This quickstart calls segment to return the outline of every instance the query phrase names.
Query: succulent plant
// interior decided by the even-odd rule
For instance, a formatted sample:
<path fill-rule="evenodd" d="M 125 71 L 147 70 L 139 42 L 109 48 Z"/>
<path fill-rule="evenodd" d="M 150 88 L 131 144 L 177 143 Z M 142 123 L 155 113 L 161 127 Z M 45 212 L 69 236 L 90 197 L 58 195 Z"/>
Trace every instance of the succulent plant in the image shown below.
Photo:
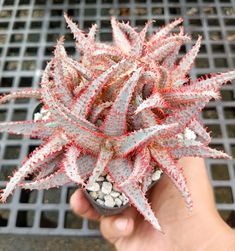
<path fill-rule="evenodd" d="M 97 26 L 93 25 L 87 34 L 80 30 L 77 26 L 69 17 L 65 15 L 66 22 L 76 41 L 76 47 L 81 56 L 79 60 L 68 56 L 64 47 L 64 39 L 60 38 L 55 47 L 53 59 L 48 63 L 42 77 L 39 89 L 27 89 L 6 95 L 0 99 L 1 103 L 17 98 L 31 97 L 39 99 L 47 113 L 46 120 L 39 115 L 36 120 L 0 123 L 0 132 L 6 132 L 40 138 L 44 142 L 25 159 L 21 167 L 13 175 L 1 194 L 1 201 L 4 202 L 17 186 L 27 189 L 47 189 L 64 185 L 72 181 L 81 185 L 85 188 L 92 185 L 104 172 L 110 176 L 115 186 L 127 196 L 130 202 L 156 229 L 161 230 L 159 223 L 145 196 L 146 188 L 149 182 L 147 177 L 153 173 L 155 166 L 159 167 L 174 183 L 182 195 L 189 209 L 192 209 L 192 201 L 182 169 L 178 165 L 177 160 L 184 156 L 190 156 L 220 158 L 230 158 L 227 154 L 208 147 L 210 140 L 210 135 L 200 122 L 198 114 L 212 98 L 217 99 L 219 95 L 219 89 L 222 84 L 235 78 L 235 71 L 216 74 L 193 81 L 187 76 L 199 51 L 201 40 L 201 36 L 192 48 L 181 60 L 177 60 L 180 47 L 191 40 L 190 36 L 185 34 L 182 26 L 176 34 L 172 31 L 184 20 L 180 18 L 159 29 L 149 39 L 145 38 L 151 21 L 139 32 L 127 23 L 119 22 L 113 17 L 111 21 L 113 32 L 114 45 L 95 41 Z M 27 182 L 25 177 L 34 174 L 34 180 Z"/>

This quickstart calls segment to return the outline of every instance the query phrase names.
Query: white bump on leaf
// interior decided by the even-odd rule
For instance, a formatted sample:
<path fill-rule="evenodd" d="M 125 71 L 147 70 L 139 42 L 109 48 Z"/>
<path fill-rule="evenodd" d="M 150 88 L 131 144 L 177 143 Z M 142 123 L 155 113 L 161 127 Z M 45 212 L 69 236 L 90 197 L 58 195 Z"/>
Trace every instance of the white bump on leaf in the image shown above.
<path fill-rule="evenodd" d="M 186 139 L 191 140 L 195 140 L 196 139 L 196 135 L 193 131 L 188 128 L 185 128 L 184 135 Z"/>

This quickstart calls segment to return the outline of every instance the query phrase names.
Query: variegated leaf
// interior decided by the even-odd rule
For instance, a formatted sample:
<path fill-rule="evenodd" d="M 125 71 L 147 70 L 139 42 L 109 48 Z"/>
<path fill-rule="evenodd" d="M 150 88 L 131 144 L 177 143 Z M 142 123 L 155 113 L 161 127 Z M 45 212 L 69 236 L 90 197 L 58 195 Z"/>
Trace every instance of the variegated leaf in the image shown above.
<path fill-rule="evenodd" d="M 135 112 L 135 114 L 137 114 L 143 110 L 145 109 L 156 108 L 156 107 L 160 108 L 164 108 L 168 106 L 163 97 L 157 92 L 156 93 L 152 95 L 147 99 L 143 101 L 141 105 L 138 106 Z"/>
<path fill-rule="evenodd" d="M 60 170 L 59 170 L 54 173 L 46 177 L 41 179 L 37 179 L 36 181 L 28 182 L 23 182 L 19 184 L 21 188 L 33 190 L 34 189 L 40 190 L 44 189 L 48 189 L 65 185 L 68 183 L 72 182 L 71 181 L 65 174 L 65 173 Z"/>
<path fill-rule="evenodd" d="M 179 190 L 182 195 L 183 196 L 188 207 L 190 210 L 192 207 L 192 199 L 190 193 L 186 184 L 186 182 L 185 178 L 183 174 L 183 170 L 178 167 L 177 164 L 167 151 L 164 149 L 156 149 L 155 147 L 151 147 L 150 150 L 151 155 L 153 159 L 157 164 L 162 171 L 169 176 L 169 177 L 173 182 Z"/>
<path fill-rule="evenodd" d="M 110 163 L 107 168 L 107 171 L 121 191 L 129 198 L 131 204 L 142 214 L 144 218 L 150 222 L 153 226 L 156 229 L 161 231 L 161 228 L 156 217 L 155 216 L 144 194 L 139 186 L 136 182 L 122 183 L 130 176 L 132 168 L 131 164 L 128 160 L 124 158 L 119 158 L 121 159 L 116 159 L 110 162 Z M 118 184 L 122 184 L 121 186 Z"/>
<path fill-rule="evenodd" d="M 120 77 L 121 74 L 125 74 L 130 73 L 133 69 L 134 71 L 133 64 L 133 63 L 124 59 L 110 68 L 93 81 L 91 82 L 89 86 L 78 98 L 75 102 L 72 109 L 75 113 L 79 114 L 81 117 L 85 117 L 89 112 L 91 108 L 91 104 L 92 102 L 102 89 L 107 82 L 108 82 L 114 77 Z"/>
<path fill-rule="evenodd" d="M 192 91 L 213 90 L 218 90 L 224 84 L 229 81 L 233 81 L 231 80 L 235 79 L 235 71 L 229 71 L 229 72 L 214 74 L 212 74 L 210 78 L 203 79 L 199 79 L 195 81 L 189 86 L 188 87 L 188 91 Z"/>
<path fill-rule="evenodd" d="M 138 182 L 139 181 L 146 175 L 147 175 L 147 171 L 149 171 L 150 167 L 150 155 L 149 151 L 147 147 L 144 148 L 136 154 L 134 165 L 134 167 L 132 171 L 130 176 L 122 183 L 122 186 L 126 183 Z"/>
<path fill-rule="evenodd" d="M 79 29 L 77 25 L 65 14 L 64 15 L 65 19 L 68 26 L 73 34 L 73 35 L 76 40 L 76 46 L 79 51 L 83 53 L 91 50 L 92 43 L 92 39 L 86 37 L 83 31 Z"/>
<path fill-rule="evenodd" d="M 40 99 L 41 97 L 41 91 L 42 90 L 38 89 L 27 88 L 22 90 L 13 92 L 9 94 L 1 96 L 0 99 L 0 104 L 4 103 L 13 99 L 20 98 L 33 98 Z"/>
<path fill-rule="evenodd" d="M 216 99 L 218 99 L 219 95 L 217 91 L 212 90 L 200 91 L 195 91 L 187 92 L 187 91 L 186 87 L 185 89 L 182 88 L 181 90 L 177 91 L 172 91 L 162 92 L 161 94 L 166 102 L 170 103 L 174 106 L 178 105 L 176 104 L 195 102 L 195 100 L 202 100 L 209 99 L 209 100 L 213 98 Z"/>
<path fill-rule="evenodd" d="M 170 124 L 175 122 L 179 123 L 178 124 L 174 129 L 171 134 L 170 133 L 167 135 L 172 136 L 170 135 L 175 136 L 174 135 L 183 131 L 197 115 L 205 106 L 206 104 L 209 100 L 208 99 L 200 102 L 196 102 L 186 106 L 182 106 L 177 109 L 177 112 L 172 113 L 170 116 L 165 119 L 164 124 Z"/>
<path fill-rule="evenodd" d="M 179 43 L 178 44 L 170 54 L 166 57 L 162 63 L 163 67 L 167 69 L 168 70 L 172 71 L 174 68 L 178 57 L 179 51 L 182 45 L 183 44 Z"/>
<path fill-rule="evenodd" d="M 2 192 L 0 196 L 0 199 L 3 203 L 7 198 L 13 191 L 22 180 L 28 175 L 32 173 L 36 170 L 38 166 L 49 160 L 53 158 L 56 153 L 62 150 L 62 149 L 68 142 L 67 138 L 66 138 L 61 135 L 55 134 L 45 144 L 41 145 L 38 149 L 34 150 L 30 157 L 24 161 L 22 167 L 18 169 L 8 183 L 6 187 Z"/>
<path fill-rule="evenodd" d="M 112 149 L 112 145 L 107 141 L 104 145 L 105 146 L 102 146 L 98 157 L 97 162 L 93 171 L 90 177 L 89 178 L 87 185 L 88 186 L 92 185 L 96 180 L 103 172 L 105 168 L 112 158 L 114 153 Z"/>
<path fill-rule="evenodd" d="M 81 151 L 77 149 L 77 148 L 73 146 L 69 146 L 69 147 L 66 152 L 64 161 L 63 162 L 63 168 L 65 172 L 69 179 L 78 184 L 84 184 L 84 181 L 78 171 L 77 160 L 79 157 L 81 153 Z"/>
<path fill-rule="evenodd" d="M 182 58 L 178 65 L 174 70 L 172 73 L 172 81 L 175 82 L 179 79 L 188 74 L 199 51 L 201 44 L 201 37 L 200 35 L 196 43 L 192 49 Z M 180 87 L 178 85 L 174 84 L 173 85 L 174 88 Z"/>
<path fill-rule="evenodd" d="M 187 156 L 207 158 L 221 158 L 230 159 L 232 158 L 225 153 L 214 149 L 210 148 L 203 145 L 200 146 L 194 146 L 184 147 L 173 149 L 171 151 L 172 156 L 177 159 Z"/>
<path fill-rule="evenodd" d="M 46 162 L 41 165 L 37 167 L 37 170 L 39 170 L 35 176 L 34 174 L 34 181 L 36 181 L 40 179 L 44 178 L 52 174 L 60 169 L 62 160 L 64 158 L 64 154 L 63 151 L 62 151 L 55 154 L 55 158 Z"/>
<path fill-rule="evenodd" d="M 91 28 L 89 30 L 88 37 L 90 41 L 94 41 L 95 43 L 95 36 L 97 32 L 98 26 L 97 28 L 97 24 L 93 24 Z"/>
<path fill-rule="evenodd" d="M 112 17 L 111 20 L 112 29 L 113 33 L 113 38 L 115 43 L 117 47 L 121 49 L 122 52 L 128 55 L 131 49 L 131 45 L 129 40 L 126 35 L 123 31 L 119 26 L 119 24 L 116 20 L 115 17 Z"/>
<path fill-rule="evenodd" d="M 174 21 L 168 24 L 164 27 L 160 28 L 155 34 L 153 34 L 149 40 L 148 46 L 153 44 L 153 43 L 157 41 L 161 38 L 166 36 L 172 30 L 181 23 L 183 22 L 183 19 L 181 18 L 179 18 Z"/>
<path fill-rule="evenodd" d="M 128 109 L 129 104 L 132 97 L 132 94 L 136 85 L 138 82 L 140 76 L 141 70 L 141 68 L 138 68 L 133 74 L 125 84 L 121 90 L 115 101 L 112 106 L 108 114 L 105 119 L 104 123 L 102 126 L 102 130 L 105 134 L 113 136 L 118 136 L 122 135 L 126 133 L 126 116 Z"/>
<path fill-rule="evenodd" d="M 174 123 L 175 124 L 165 125 L 159 125 L 153 126 L 149 128 L 143 129 L 133 132 L 128 135 L 122 136 L 118 138 L 115 146 L 115 150 L 118 155 L 126 155 L 138 147 L 139 147 L 147 143 L 154 137 L 159 137 L 163 134 L 167 134 L 169 130 L 174 130 L 172 129 L 178 126 L 178 125 Z"/>
<path fill-rule="evenodd" d="M 102 104 L 98 105 L 92 110 L 91 115 L 89 119 L 92 123 L 95 123 L 99 117 L 106 109 L 111 107 L 113 103 L 111 102 L 103 102 L 105 103 L 100 103 Z"/>
<path fill-rule="evenodd" d="M 203 143 L 208 144 L 211 140 L 210 134 L 209 134 L 200 122 L 196 119 L 195 119 L 189 124 L 189 128 L 195 132 L 199 138 Z"/>
<path fill-rule="evenodd" d="M 40 138 L 46 138 L 51 136 L 55 130 L 55 128 L 51 128 L 50 126 L 50 122 L 40 121 L 34 122 L 36 121 L 19 121 L 15 122 L 4 122 L 0 123 L 0 132 L 6 132 L 12 134 L 22 134 L 26 136 L 28 136 Z"/>

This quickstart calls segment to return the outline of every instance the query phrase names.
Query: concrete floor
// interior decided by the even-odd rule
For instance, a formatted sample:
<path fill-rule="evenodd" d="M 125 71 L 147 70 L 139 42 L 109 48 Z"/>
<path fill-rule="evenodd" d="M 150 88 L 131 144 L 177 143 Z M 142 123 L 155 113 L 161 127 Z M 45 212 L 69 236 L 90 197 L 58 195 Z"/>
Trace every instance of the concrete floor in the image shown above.
<path fill-rule="evenodd" d="M 79 237 L 55 237 L 33 236 L 11 235 L 0 235 L 0 250 L 3 251 L 115 251 L 114 247 L 101 238 Z"/>

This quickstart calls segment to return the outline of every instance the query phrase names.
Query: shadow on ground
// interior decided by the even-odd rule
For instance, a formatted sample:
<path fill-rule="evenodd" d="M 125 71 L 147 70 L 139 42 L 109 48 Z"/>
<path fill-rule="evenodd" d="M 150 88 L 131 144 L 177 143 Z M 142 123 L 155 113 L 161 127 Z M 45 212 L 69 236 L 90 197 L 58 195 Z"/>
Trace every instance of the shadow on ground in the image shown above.
<path fill-rule="evenodd" d="M 53 237 L 31 236 L 7 235 L 0 235 L 0 250 L 3 251 L 49 251 L 92 251 L 115 251 L 115 249 L 108 243 L 103 239 L 101 238 L 79 237 Z"/>

